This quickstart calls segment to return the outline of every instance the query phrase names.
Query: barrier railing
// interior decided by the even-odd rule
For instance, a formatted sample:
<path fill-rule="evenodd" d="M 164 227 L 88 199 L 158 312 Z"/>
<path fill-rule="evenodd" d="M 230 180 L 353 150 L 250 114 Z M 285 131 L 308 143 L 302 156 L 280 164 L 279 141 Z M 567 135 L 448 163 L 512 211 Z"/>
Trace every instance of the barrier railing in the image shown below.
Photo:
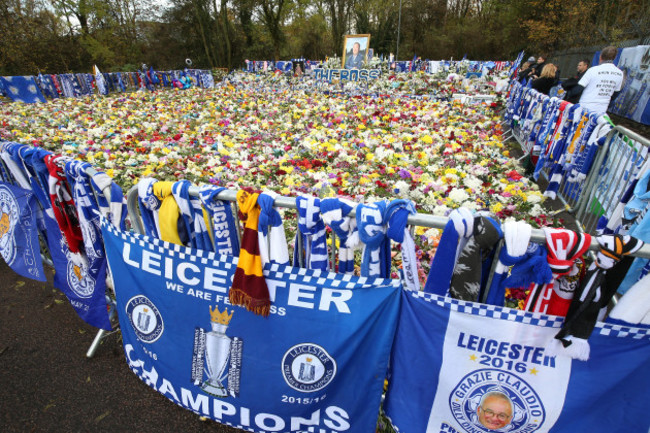
<path fill-rule="evenodd" d="M 516 82 L 512 82 L 503 121 L 505 132 L 504 139 L 513 138 L 518 142 L 525 157 L 540 157 L 536 164 L 534 177 L 543 176 L 549 183 L 544 195 L 552 199 L 558 199 L 564 208 L 557 212 L 567 211 L 573 214 L 580 229 L 593 234 L 601 216 L 611 217 L 623 194 L 631 184 L 647 167 L 649 140 L 621 126 L 611 126 L 608 118 L 584 111 L 579 107 L 539 93 Z"/>
<path fill-rule="evenodd" d="M 589 177 L 585 180 L 584 187 L 585 192 L 575 204 L 574 209 L 576 218 L 581 221 L 585 231 L 592 232 L 596 228 L 599 218 L 603 216 L 611 219 L 620 202 L 621 198 L 631 185 L 633 181 L 637 179 L 648 169 L 650 156 L 650 139 L 641 136 L 621 126 L 615 126 L 609 133 L 606 141 L 600 150 Z M 570 193 L 571 188 L 566 182 L 562 187 Z"/>
<path fill-rule="evenodd" d="M 425 214 L 416 214 L 409 216 L 407 221 L 409 225 L 443 229 L 447 224 L 450 218 Z M 140 220 L 137 203 L 138 195 L 138 191 L 137 187 L 133 187 L 129 192 L 127 196 L 127 208 L 131 223 L 135 232 L 143 233 L 143 226 Z M 274 200 L 274 206 L 291 209 L 297 209 L 296 199 L 288 197 L 279 197 Z M 236 192 L 232 190 L 225 190 L 216 195 L 215 199 L 222 200 L 226 200 L 232 202 L 236 201 Z M 532 230 L 532 235 L 530 241 L 538 243 L 546 243 L 546 238 L 544 230 Z M 100 342 L 106 333 L 99 332 L 93 342 L 87 356 L 92 356 Z M 650 258 L 650 245 L 644 245 L 641 249 L 634 253 L 632 256 Z M 596 239 L 592 238 L 589 249 L 593 251 L 600 249 L 600 245 Z M 189 189 L 189 194 L 194 197 L 199 196 L 199 189 L 194 186 Z M 633 165 L 637 159 L 628 157 L 622 167 L 629 165 Z M 493 263 L 493 267 L 489 274 L 489 278 L 493 277 L 496 264 L 496 259 Z M 619 165 L 615 165 L 608 173 L 612 171 L 619 173 Z M 8 173 L 10 169 L 2 162 L 2 170 Z M 495 251 L 495 255 L 498 255 L 503 243 L 501 242 Z M 202 354 L 201 350 L 207 351 L 213 355 L 213 349 L 203 349 L 197 351 Z M 217 368 L 211 365 L 209 368 L 211 375 L 216 374 L 211 369 Z M 642 147 L 635 147 L 636 154 L 641 152 Z M 222 361 L 225 366 L 225 358 L 221 357 L 217 367 Z M 201 374 L 197 380 L 200 382 L 204 372 L 200 370 Z M 132 354 L 126 355 L 130 360 L 134 359 Z M 213 339 L 216 338 L 213 332 L 212 337 L 205 337 Z M 610 149 L 614 149 L 616 145 L 610 145 Z M 119 250 L 115 248 L 111 251 L 114 253 Z M 105 191 L 104 194 L 110 194 L 110 191 Z M 621 141 L 625 143 L 625 139 L 621 137 Z M 610 136 L 610 143 L 614 141 Z M 353 210 L 351 216 L 356 215 Z M 332 242 L 332 246 L 335 246 L 336 242 Z M 604 155 L 601 159 L 607 160 Z M 488 280 L 487 287 L 491 286 Z M 614 155 L 611 160 L 616 160 Z M 523 318 L 523 312 L 519 312 Z M 643 146 L 648 144 L 644 141 Z M 117 256 L 121 256 L 121 251 Z M 113 308 L 113 315 L 115 311 Z"/>

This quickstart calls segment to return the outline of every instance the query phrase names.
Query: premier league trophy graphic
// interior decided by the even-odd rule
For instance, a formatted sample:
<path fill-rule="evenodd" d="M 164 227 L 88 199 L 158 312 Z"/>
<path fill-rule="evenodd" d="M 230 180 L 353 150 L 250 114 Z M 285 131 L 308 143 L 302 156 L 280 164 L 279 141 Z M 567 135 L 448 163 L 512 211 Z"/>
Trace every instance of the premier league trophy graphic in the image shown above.
<path fill-rule="evenodd" d="M 208 378 L 201 386 L 202 390 L 217 397 L 224 397 L 228 396 L 228 390 L 222 385 L 221 381 L 225 379 L 226 374 L 224 374 L 230 355 L 231 339 L 225 333 L 235 310 L 228 315 L 227 307 L 222 314 L 215 305 L 214 311 L 210 306 L 211 322 L 211 326 L 212 330 L 205 335 L 205 361 L 204 365 Z"/>

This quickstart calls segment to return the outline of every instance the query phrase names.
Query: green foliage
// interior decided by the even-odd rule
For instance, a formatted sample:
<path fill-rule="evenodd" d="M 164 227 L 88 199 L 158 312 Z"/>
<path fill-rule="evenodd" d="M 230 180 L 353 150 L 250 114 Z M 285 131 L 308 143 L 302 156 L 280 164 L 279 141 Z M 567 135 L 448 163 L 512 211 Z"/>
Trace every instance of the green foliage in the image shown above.
<path fill-rule="evenodd" d="M 94 63 L 102 70 L 115 70 L 145 63 L 157 69 L 184 68 L 186 58 L 191 58 L 196 68 L 237 68 L 244 64 L 245 59 L 284 59 L 298 57 L 318 59 L 341 54 L 344 34 L 371 34 L 370 44 L 377 55 L 396 53 L 399 30 L 399 59 L 409 59 L 415 54 L 424 59 L 443 59 L 467 57 L 473 59 L 509 59 L 522 49 L 532 54 L 554 51 L 576 46 L 605 45 L 646 36 L 650 27 L 650 0 L 454 0 L 294 0 L 179 0 L 163 3 L 156 0 L 1 0 L 0 5 L 0 75 L 31 74 L 41 71 L 54 73 L 89 71 Z"/>

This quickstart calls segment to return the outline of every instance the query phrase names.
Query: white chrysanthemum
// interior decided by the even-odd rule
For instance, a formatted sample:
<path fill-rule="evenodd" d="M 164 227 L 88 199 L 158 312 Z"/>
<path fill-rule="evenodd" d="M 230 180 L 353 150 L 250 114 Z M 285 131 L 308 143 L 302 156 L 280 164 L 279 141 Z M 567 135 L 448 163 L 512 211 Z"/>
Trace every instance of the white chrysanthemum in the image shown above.
<path fill-rule="evenodd" d="M 445 205 L 440 205 L 435 207 L 432 213 L 437 216 L 444 216 L 449 212 L 450 208 Z"/>
<path fill-rule="evenodd" d="M 448 198 L 457 203 L 461 203 L 465 201 L 469 198 L 469 196 L 465 190 L 457 188 L 453 188 L 450 192 L 449 191 Z"/>
<path fill-rule="evenodd" d="M 395 194 L 401 197 L 405 197 L 408 193 L 410 188 L 409 184 L 405 182 L 400 180 L 394 184 L 394 189 Z"/>
<path fill-rule="evenodd" d="M 483 182 L 479 179 L 473 176 L 466 176 L 463 181 L 463 182 L 465 186 L 478 191 L 481 189 L 482 185 Z"/>

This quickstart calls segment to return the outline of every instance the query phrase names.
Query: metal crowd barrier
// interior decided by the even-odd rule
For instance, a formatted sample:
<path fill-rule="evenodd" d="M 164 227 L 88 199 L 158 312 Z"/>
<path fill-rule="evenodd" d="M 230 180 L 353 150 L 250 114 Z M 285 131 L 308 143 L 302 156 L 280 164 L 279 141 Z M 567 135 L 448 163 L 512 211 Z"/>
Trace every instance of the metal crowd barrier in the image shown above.
<path fill-rule="evenodd" d="M 591 234 L 595 232 L 600 216 L 611 218 L 622 197 L 633 181 L 650 168 L 649 155 L 650 140 L 621 126 L 615 126 L 608 134 L 603 145 L 598 147 L 590 171 L 584 176 L 566 169 L 562 174 L 555 197 L 563 204 L 564 209 L 557 212 L 566 211 L 574 215 L 579 229 Z M 517 107 L 506 107 L 502 124 L 506 130 L 503 139 L 514 139 L 519 143 L 525 158 L 533 149 L 533 142 L 529 137 L 540 125 L 547 112 L 543 112 L 546 96 L 525 88 L 520 88 L 518 83 L 512 83 L 510 92 L 516 91 L 523 92 Z M 539 173 L 551 182 L 551 165 L 545 165 Z M 505 117 L 511 113 L 511 118 Z M 542 153 L 547 149 L 541 148 Z"/>
<path fill-rule="evenodd" d="M 434 215 L 418 213 L 414 215 L 409 215 L 407 222 L 409 226 L 417 226 L 431 228 L 444 229 L 450 218 Z M 138 191 L 136 185 L 129 190 L 127 197 L 127 206 L 129 217 L 132 223 L 132 227 L 136 233 L 144 234 L 138 206 Z M 294 198 L 280 196 L 275 199 L 274 203 L 274 207 L 278 208 L 297 209 L 296 199 Z M 215 199 L 228 201 L 236 203 L 236 191 L 227 189 L 220 192 Z M 544 244 L 546 241 L 544 230 L 540 229 L 533 229 L 530 240 L 532 242 Z M 646 244 L 633 255 L 636 257 L 650 258 L 650 244 Z M 591 251 L 598 251 L 600 246 L 595 238 L 592 239 L 589 249 Z M 191 196 L 198 197 L 199 193 L 199 187 L 193 186 L 188 190 Z M 354 208 L 349 216 L 356 216 Z M 233 211 L 236 214 L 235 208 Z"/>
<path fill-rule="evenodd" d="M 621 126 L 615 126 L 609 133 L 604 145 L 600 150 L 591 171 L 584 184 L 584 191 L 575 202 L 571 209 L 575 214 L 576 219 L 581 222 L 584 230 L 589 233 L 594 232 L 600 216 L 611 218 L 623 195 L 631 185 L 634 180 L 639 178 L 650 166 L 648 162 L 650 158 L 650 139 L 641 136 Z M 571 188 L 568 182 L 563 181 L 564 195 L 570 197 Z"/>

